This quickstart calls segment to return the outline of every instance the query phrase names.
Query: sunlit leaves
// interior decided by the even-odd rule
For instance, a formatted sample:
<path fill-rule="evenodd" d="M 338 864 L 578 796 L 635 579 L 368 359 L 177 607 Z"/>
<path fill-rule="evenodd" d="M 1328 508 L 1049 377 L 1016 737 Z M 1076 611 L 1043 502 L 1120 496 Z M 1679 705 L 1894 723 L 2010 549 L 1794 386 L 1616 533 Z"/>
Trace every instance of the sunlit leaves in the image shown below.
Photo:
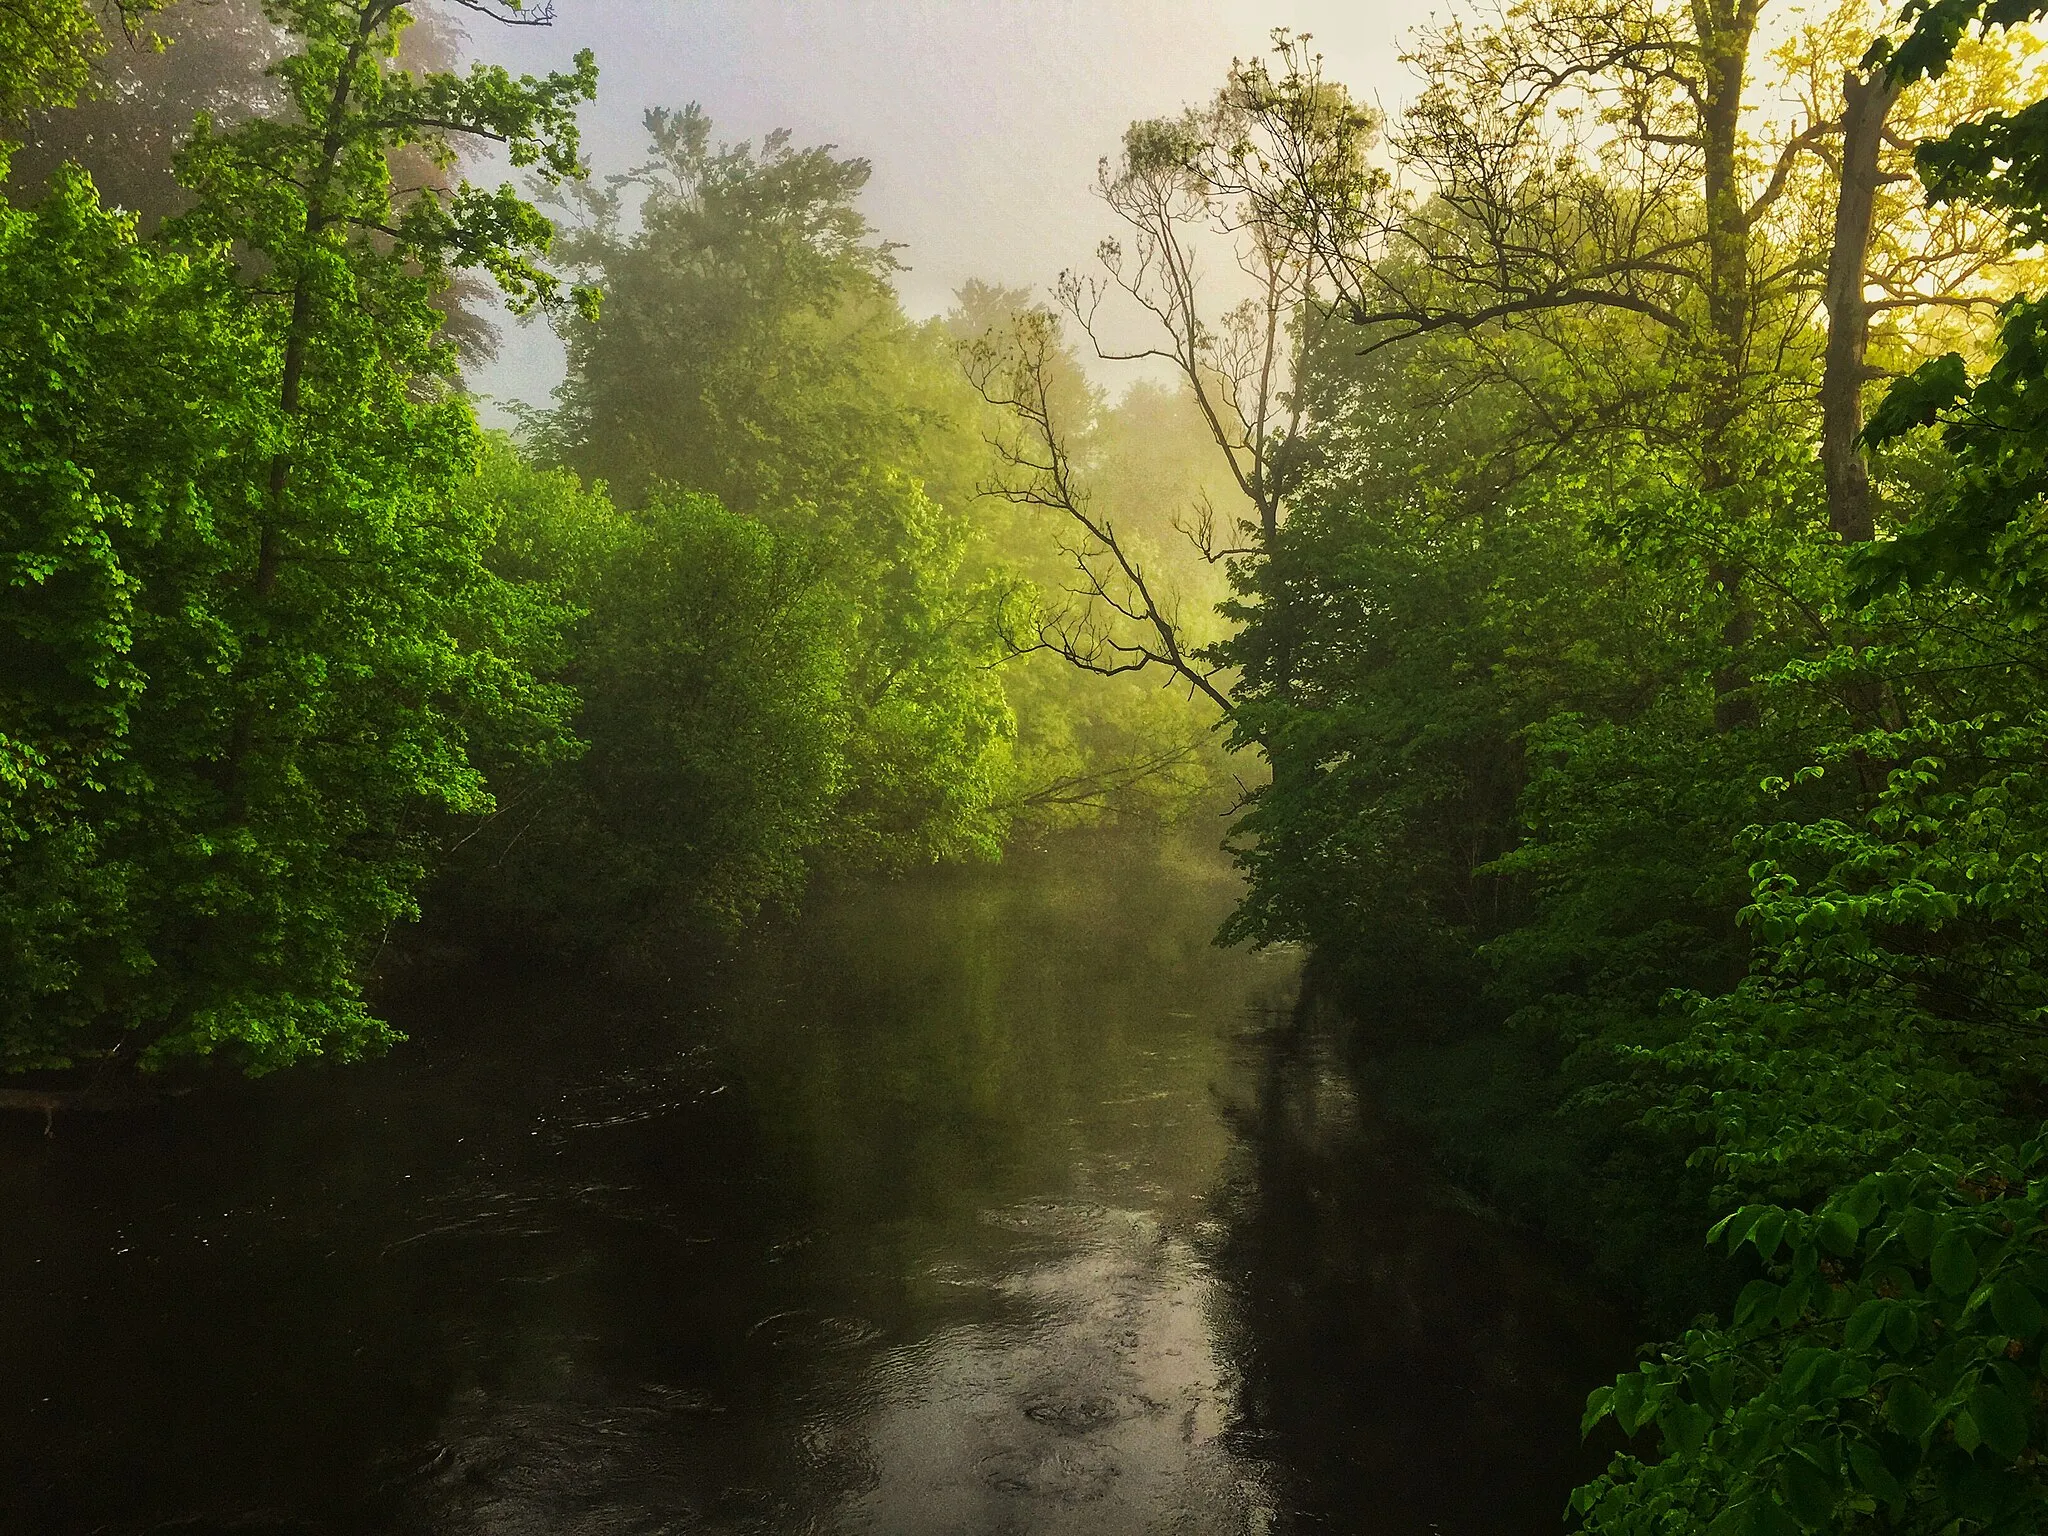
<path fill-rule="evenodd" d="M 1714 1238 L 1766 1260 L 1769 1273 L 1744 1290 L 1729 1329 L 1699 1328 L 1588 1401 L 1587 1428 L 1611 1415 L 1626 1435 L 1655 1422 L 1667 1455 L 1648 1464 L 1625 1456 L 1575 1501 L 1595 1530 L 1623 1532 L 1664 1530 L 1666 1517 L 1683 1513 L 1689 1530 L 1748 1529 L 1756 1519 L 1790 1518 L 1796 1530 L 1827 1530 L 1847 1499 L 1913 1518 L 1903 1529 L 1935 1531 L 1955 1511 L 2015 1521 L 2048 1515 L 2048 1492 L 2012 1471 L 2048 1428 L 2040 1407 L 2042 1297 L 2048 1294 L 2048 1251 L 2040 1241 L 2048 1200 L 2041 1148 L 2031 1145 L 1973 1170 L 1912 1153 L 1809 1211 L 1748 1206 L 1717 1225 Z"/>
<path fill-rule="evenodd" d="M 564 749 L 565 691 L 537 683 L 527 663 L 563 616 L 483 567 L 491 526 L 454 500 L 478 449 L 474 417 L 448 390 L 450 361 L 431 302 L 443 267 L 480 263 L 537 303 L 557 290 L 530 258 L 546 243 L 547 223 L 506 196 L 394 204 L 388 155 L 409 144 L 434 152 L 449 132 L 482 132 L 559 169 L 573 159 L 573 104 L 589 95 L 592 66 L 536 83 L 486 69 L 461 78 L 415 77 L 390 60 L 404 11 L 382 1 L 297 0 L 274 8 L 298 47 L 278 68 L 298 113 L 197 134 L 182 164 L 198 205 L 157 244 L 145 245 L 73 175 L 32 215 L 0 206 L 0 322 L 11 383 L 0 419 L 0 497 L 13 511 L 0 554 L 1 693 L 13 751 L 0 805 L 0 1067 L 218 1054 L 258 1071 L 313 1055 L 358 1057 L 392 1038 L 363 1002 L 363 967 L 383 934 L 408 917 L 442 825 L 492 808 L 480 759 L 543 759 Z"/>

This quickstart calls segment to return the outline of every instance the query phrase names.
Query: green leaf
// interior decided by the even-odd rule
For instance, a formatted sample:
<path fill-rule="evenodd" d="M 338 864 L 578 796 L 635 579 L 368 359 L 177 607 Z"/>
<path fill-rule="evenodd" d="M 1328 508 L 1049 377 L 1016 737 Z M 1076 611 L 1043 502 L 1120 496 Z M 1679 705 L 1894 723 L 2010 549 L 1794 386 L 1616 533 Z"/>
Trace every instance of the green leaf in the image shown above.
<path fill-rule="evenodd" d="M 1768 1315 L 1776 1309 L 1780 1295 L 1780 1287 L 1770 1280 L 1758 1279 L 1748 1283 L 1738 1297 L 1735 1309 L 1735 1321 L 1738 1326 L 1746 1326 L 1760 1315 Z"/>
<path fill-rule="evenodd" d="M 1838 1207 L 1849 1215 L 1859 1229 L 1870 1226 L 1877 1219 L 1883 1205 L 1878 1178 L 1872 1177 L 1859 1182 L 1849 1193 L 1837 1202 Z"/>
<path fill-rule="evenodd" d="M 1951 1295 L 1965 1294 L 1974 1282 L 1978 1272 L 1977 1260 L 1966 1234 L 1952 1231 L 1942 1236 L 1934 1245 L 1930 1260 L 1931 1272 L 1936 1284 Z"/>
<path fill-rule="evenodd" d="M 1707 1238 L 1709 1244 L 1719 1241 L 1725 1241 L 1727 1252 L 1733 1254 L 1748 1235 L 1757 1218 L 1765 1208 L 1760 1206 L 1744 1206 L 1724 1217 L 1710 1229 Z"/>
<path fill-rule="evenodd" d="M 1875 1448 L 1861 1441 L 1852 1441 L 1848 1448 L 1848 1460 L 1858 1482 L 1862 1487 L 1881 1500 L 1888 1502 L 1901 1498 L 1905 1490 L 1886 1466 Z"/>
<path fill-rule="evenodd" d="M 1868 1365 L 1862 1360 L 1838 1357 L 1831 1389 L 1833 1395 L 1839 1399 L 1848 1399 L 1862 1396 L 1869 1391 L 1873 1380 L 1873 1375 Z"/>
<path fill-rule="evenodd" d="M 1920 1325 L 1916 1309 L 1908 1303 L 1895 1301 L 1890 1303 L 1884 1322 L 1885 1341 L 1895 1354 L 1904 1355 L 1916 1345 L 1920 1336 Z"/>
<path fill-rule="evenodd" d="M 1801 1526 L 1811 1530 L 1824 1527 L 1832 1521 L 1837 1491 L 1834 1478 L 1802 1448 L 1795 1448 L 1782 1465 L 1781 1483 L 1788 1507 Z"/>
<path fill-rule="evenodd" d="M 2031 1289 L 2015 1279 L 2009 1277 L 1999 1280 L 1993 1287 L 1990 1299 L 1991 1311 L 1999 1326 L 2009 1335 L 2022 1341 L 2030 1340 L 2040 1331 L 2043 1324 L 2043 1310 L 2039 1300 Z"/>
<path fill-rule="evenodd" d="M 1779 1246 L 1787 1224 L 1787 1212 L 1777 1208 L 1766 1208 L 1760 1214 L 1748 1235 L 1761 1258 L 1767 1260 L 1774 1256 Z"/>
<path fill-rule="evenodd" d="M 1792 1327 L 1803 1314 L 1815 1288 L 1813 1277 L 1808 1275 L 1793 1280 L 1784 1287 L 1778 1301 L 1775 1315 L 1781 1326 Z"/>
<path fill-rule="evenodd" d="M 1611 1407 L 1615 1418 L 1624 1435 L 1633 1436 L 1639 1426 L 1645 1380 L 1641 1372 L 1631 1372 L 1618 1378 L 1612 1390 Z"/>
<path fill-rule="evenodd" d="M 2009 1459 L 2016 1457 L 2025 1449 L 2028 1437 L 2026 1417 L 2023 1408 L 2001 1389 L 1989 1383 L 1983 1383 L 1972 1392 L 1969 1401 L 1969 1412 L 1982 1436 L 1983 1442 L 2000 1455 Z"/>
<path fill-rule="evenodd" d="M 1910 1257 L 1917 1262 L 1926 1262 L 1934 1245 L 1936 1228 L 1935 1214 L 1926 1208 L 1917 1206 L 1907 1210 L 1901 1217 L 1896 1229 Z"/>
<path fill-rule="evenodd" d="M 1933 424 L 1941 411 L 1951 407 L 1970 390 L 1968 372 L 1961 354 L 1953 351 L 1922 365 L 1912 373 L 1896 380 L 1873 410 L 1861 438 L 1866 444 L 1877 445 L 1917 427 Z"/>
<path fill-rule="evenodd" d="M 1974 1452 L 1982 1442 L 1980 1430 L 1972 1414 L 1966 1409 L 1957 1413 L 1952 1420 L 1953 1433 L 1956 1445 L 1966 1452 Z"/>
<path fill-rule="evenodd" d="M 1835 1210 L 1823 1217 L 1819 1223 L 1816 1235 L 1820 1246 L 1836 1256 L 1847 1256 L 1855 1252 L 1858 1224 L 1846 1210 Z"/>
<path fill-rule="evenodd" d="M 1590 1434 L 1599 1421 L 1612 1411 L 1614 1389 L 1611 1385 L 1596 1388 L 1589 1394 L 1581 1422 L 1582 1437 Z"/>
<path fill-rule="evenodd" d="M 1935 1405 L 1927 1390 L 1911 1378 L 1893 1382 L 1885 1402 L 1885 1415 L 1896 1430 L 1908 1439 L 1922 1440 L 1934 1423 L 1936 1415 Z"/>
<path fill-rule="evenodd" d="M 1884 1331 L 1891 1304 L 1883 1298 L 1871 1298 L 1859 1305 L 1850 1317 L 1845 1327 L 1844 1340 L 1848 1347 L 1857 1351 L 1870 1349 Z"/>
<path fill-rule="evenodd" d="M 1811 1397 L 1824 1368 L 1832 1364 L 1833 1352 L 1826 1349 L 1810 1347 L 1793 1352 L 1784 1363 L 1779 1378 L 1779 1390 L 1787 1402 L 1803 1402 Z M 1826 1375 L 1830 1382 L 1833 1376 L 1830 1370 Z"/>
<path fill-rule="evenodd" d="M 1712 1416 L 1704 1409 L 1692 1403 L 1680 1403 L 1669 1409 L 1660 1424 L 1667 1446 L 1681 1456 L 1690 1457 L 1696 1454 L 1704 1443 L 1713 1421 Z"/>
<path fill-rule="evenodd" d="M 1715 1363 L 1708 1373 L 1708 1389 L 1711 1402 L 1716 1414 L 1725 1414 L 1732 1408 L 1736 1378 L 1736 1365 L 1733 1359 L 1723 1358 Z"/>

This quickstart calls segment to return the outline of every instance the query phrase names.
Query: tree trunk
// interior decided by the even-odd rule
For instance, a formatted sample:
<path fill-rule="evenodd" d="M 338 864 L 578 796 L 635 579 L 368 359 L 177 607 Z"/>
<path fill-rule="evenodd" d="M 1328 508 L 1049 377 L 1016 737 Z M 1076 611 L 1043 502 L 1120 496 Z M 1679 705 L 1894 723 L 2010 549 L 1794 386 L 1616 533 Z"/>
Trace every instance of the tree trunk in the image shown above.
<path fill-rule="evenodd" d="M 1866 542 L 1873 537 L 1874 524 L 1868 475 L 1857 440 L 1863 425 L 1862 399 L 1868 331 L 1864 286 L 1879 178 L 1878 157 L 1885 120 L 1899 93 L 1899 84 L 1882 70 L 1868 80 L 1851 71 L 1845 75 L 1840 184 L 1826 279 L 1825 300 L 1829 322 L 1821 398 L 1823 425 L 1821 449 L 1832 529 L 1846 543 Z"/>
<path fill-rule="evenodd" d="M 1701 121 L 1708 272 L 1707 303 L 1710 330 L 1702 417 L 1702 488 L 1713 503 L 1741 482 L 1737 431 L 1744 408 L 1743 384 L 1753 304 L 1749 251 L 1750 223 L 1741 173 L 1740 132 L 1747 59 L 1756 26 L 1759 0 L 1695 0 L 1693 13 L 1702 64 Z M 1717 558 L 1709 564 L 1709 583 L 1732 606 L 1721 637 L 1729 656 L 1715 674 L 1716 724 L 1723 730 L 1755 723 L 1757 716 L 1745 655 L 1754 631 L 1754 615 L 1739 562 Z"/>

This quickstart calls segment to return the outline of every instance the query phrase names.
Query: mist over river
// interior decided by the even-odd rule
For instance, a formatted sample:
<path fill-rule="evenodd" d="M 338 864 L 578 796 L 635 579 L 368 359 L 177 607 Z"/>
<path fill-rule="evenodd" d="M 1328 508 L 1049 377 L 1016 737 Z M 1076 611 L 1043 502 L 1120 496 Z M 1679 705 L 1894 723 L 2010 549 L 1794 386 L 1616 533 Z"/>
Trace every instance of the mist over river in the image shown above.
<path fill-rule="evenodd" d="M 1076 836 L 1002 866 L 822 892 L 802 919 L 664 978 L 468 971 L 416 983 L 391 1008 L 413 1040 L 379 1063 L 219 1086 L 128 1115 L 0 1122 L 0 1526 L 15 1532 L 603 1533 L 1538 1532 L 1558 1529 L 1567 1490 L 1596 1467 L 1573 1434 L 1583 1393 L 1629 1360 L 1628 1329 L 1551 1255 L 1506 1233 L 1433 1176 L 1424 1150 L 1376 1127 L 1328 1026 L 1297 1010 L 1299 955 L 1212 947 L 1238 887 L 1215 855 Z"/>

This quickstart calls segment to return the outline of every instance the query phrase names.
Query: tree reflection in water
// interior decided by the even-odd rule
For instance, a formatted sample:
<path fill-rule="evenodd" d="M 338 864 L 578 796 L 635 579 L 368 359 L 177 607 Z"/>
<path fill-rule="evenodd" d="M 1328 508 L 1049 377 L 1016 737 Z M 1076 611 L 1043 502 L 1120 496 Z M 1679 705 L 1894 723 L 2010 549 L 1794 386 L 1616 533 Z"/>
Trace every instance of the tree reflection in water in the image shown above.
<path fill-rule="evenodd" d="M 1267 1461 L 1280 1510 L 1276 1530 L 1508 1535 L 1561 1530 L 1566 1495 L 1605 1458 L 1580 1446 L 1575 1429 L 1586 1392 L 1629 1362 L 1632 1336 L 1622 1316 L 1570 1280 L 1556 1256 L 1518 1238 L 1430 1173 L 1427 1154 L 1377 1119 L 1344 1047 L 1345 1027 L 1313 994 L 1246 1035 L 1250 1089 L 1225 1109 L 1237 1138 L 1218 1197 L 1209 1255 L 1219 1280 L 1218 1347 L 1237 1378 L 1237 1416 L 1226 1439 L 1242 1456 Z"/>

